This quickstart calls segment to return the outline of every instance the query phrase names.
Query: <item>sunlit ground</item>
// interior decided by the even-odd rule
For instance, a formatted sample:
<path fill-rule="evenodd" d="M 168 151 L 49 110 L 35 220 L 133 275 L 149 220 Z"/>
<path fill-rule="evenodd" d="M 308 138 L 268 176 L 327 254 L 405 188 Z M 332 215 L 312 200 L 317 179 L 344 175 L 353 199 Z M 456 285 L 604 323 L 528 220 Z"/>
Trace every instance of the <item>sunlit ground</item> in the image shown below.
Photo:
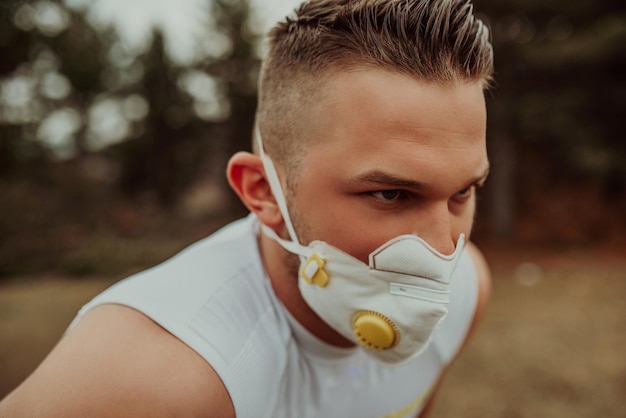
<path fill-rule="evenodd" d="M 499 248 L 485 251 L 494 268 L 495 284 L 492 304 L 479 331 L 448 376 L 438 397 L 433 417 L 476 418 L 596 417 L 615 418 L 624 416 L 624 395 L 626 391 L 626 302 L 626 249 L 598 250 L 525 251 Z M 98 278 L 77 280 L 58 277 L 44 277 L 29 281 L 9 282 L 0 286 L 0 396 L 4 395 L 22 380 L 48 352 L 82 304 L 115 280 Z"/>

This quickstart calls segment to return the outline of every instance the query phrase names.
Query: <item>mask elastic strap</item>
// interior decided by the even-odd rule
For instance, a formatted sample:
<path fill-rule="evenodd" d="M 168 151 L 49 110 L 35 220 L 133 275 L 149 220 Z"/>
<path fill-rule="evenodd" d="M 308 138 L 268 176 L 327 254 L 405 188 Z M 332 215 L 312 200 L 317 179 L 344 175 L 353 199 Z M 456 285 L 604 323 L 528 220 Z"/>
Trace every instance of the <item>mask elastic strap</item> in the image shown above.
<path fill-rule="evenodd" d="M 264 234 L 277 242 L 286 250 L 292 253 L 303 257 L 306 259 L 310 257 L 314 252 L 311 248 L 301 245 L 297 242 L 285 240 L 278 236 L 275 231 L 265 225 L 261 224 L 261 228 Z"/>
<path fill-rule="evenodd" d="M 275 167 L 270 157 L 265 152 L 258 123 L 255 127 L 255 134 L 260 155 L 267 177 L 270 187 L 278 205 L 282 215 L 290 237 L 294 244 L 300 245 L 300 243 L 290 218 L 281 184 Z M 283 240 L 274 233 L 272 238 L 286 242 L 288 241 Z M 293 252 L 288 248 L 283 245 L 288 251 Z M 269 228 L 263 228 L 264 233 L 266 229 L 272 230 Z M 298 254 L 301 252 L 294 252 Z"/>

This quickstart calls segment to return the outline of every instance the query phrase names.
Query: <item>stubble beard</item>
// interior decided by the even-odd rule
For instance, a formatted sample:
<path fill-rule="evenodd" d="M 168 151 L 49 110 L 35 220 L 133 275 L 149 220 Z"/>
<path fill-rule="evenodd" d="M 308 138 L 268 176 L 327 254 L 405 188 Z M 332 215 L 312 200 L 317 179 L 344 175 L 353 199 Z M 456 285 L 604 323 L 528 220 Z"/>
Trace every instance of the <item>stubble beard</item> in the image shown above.
<path fill-rule="evenodd" d="M 312 238 L 311 239 L 312 234 L 306 222 L 302 219 L 301 212 L 295 204 L 291 204 L 287 204 L 292 223 L 295 230 L 300 244 L 306 246 L 311 242 Z M 285 251 L 283 262 L 290 276 L 298 279 L 300 266 L 300 256 L 289 252 Z M 292 201 L 293 193 L 288 193 L 287 202 Z"/>

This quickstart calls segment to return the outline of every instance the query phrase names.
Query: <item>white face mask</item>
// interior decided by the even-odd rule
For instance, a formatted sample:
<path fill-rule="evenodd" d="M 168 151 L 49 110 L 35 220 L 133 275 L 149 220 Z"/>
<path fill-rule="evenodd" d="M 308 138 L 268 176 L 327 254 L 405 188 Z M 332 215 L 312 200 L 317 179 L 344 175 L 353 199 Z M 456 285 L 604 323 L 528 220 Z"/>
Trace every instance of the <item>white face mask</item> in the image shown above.
<path fill-rule="evenodd" d="M 262 160 L 270 186 L 284 219 L 291 241 L 283 240 L 271 229 L 263 225 L 262 229 L 265 235 L 275 240 L 288 251 L 300 256 L 299 289 L 305 301 L 326 323 L 346 338 L 366 348 L 368 354 L 385 363 L 396 364 L 407 361 L 420 353 L 426 348 L 434 330 L 446 314 L 449 301 L 449 282 L 463 248 L 464 234 L 460 235 L 455 251 L 451 256 L 441 254 L 416 235 L 403 235 L 390 240 L 371 253 L 368 265 L 323 241 L 313 241 L 307 247 L 300 244 L 290 219 L 281 185 L 272 161 L 264 152 L 260 133 L 257 128 L 256 134 Z"/>

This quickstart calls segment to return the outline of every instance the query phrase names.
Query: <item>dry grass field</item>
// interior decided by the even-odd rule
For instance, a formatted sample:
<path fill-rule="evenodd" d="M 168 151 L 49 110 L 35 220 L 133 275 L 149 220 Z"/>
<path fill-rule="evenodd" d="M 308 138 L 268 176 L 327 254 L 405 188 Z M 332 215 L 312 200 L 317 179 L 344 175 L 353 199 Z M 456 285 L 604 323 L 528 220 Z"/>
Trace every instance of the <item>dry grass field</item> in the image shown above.
<path fill-rule="evenodd" d="M 433 412 L 433 418 L 574 418 L 581 417 L 623 418 L 626 411 L 626 248 L 597 249 L 525 250 L 494 247 L 485 249 L 495 276 L 493 299 L 484 321 L 478 331 L 447 377 Z M 0 283 L 0 397 L 4 396 L 30 372 L 52 347 L 81 305 L 118 278 L 69 279 L 61 277 L 34 277 Z"/>
<path fill-rule="evenodd" d="M 506 249 L 486 250 L 495 276 L 493 299 L 483 323 L 445 382 L 434 412 L 434 417 L 495 418 L 624 418 L 626 412 L 626 248 L 602 250 L 512 251 Z"/>

